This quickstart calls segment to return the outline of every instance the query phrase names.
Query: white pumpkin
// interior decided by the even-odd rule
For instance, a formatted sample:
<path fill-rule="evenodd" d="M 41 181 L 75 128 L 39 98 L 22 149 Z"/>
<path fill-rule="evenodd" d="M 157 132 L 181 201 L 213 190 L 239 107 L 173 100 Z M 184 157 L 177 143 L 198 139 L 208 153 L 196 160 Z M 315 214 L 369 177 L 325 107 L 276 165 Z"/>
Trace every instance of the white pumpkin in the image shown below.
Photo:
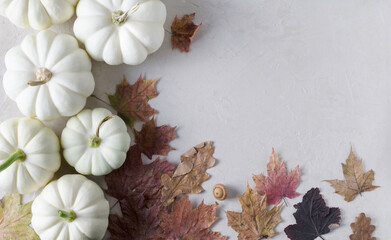
<path fill-rule="evenodd" d="M 6 17 L 14 24 L 19 27 L 25 28 L 30 27 L 39 30 L 47 29 L 54 24 L 60 24 L 65 22 L 70 19 L 73 15 L 75 6 L 78 0 L 0 0 L 0 14 Z"/>
<path fill-rule="evenodd" d="M 60 147 L 58 138 L 52 130 L 45 126 L 40 121 L 29 118 L 13 118 L 7 120 L 0 124 L 0 189 L 4 192 L 25 194 L 33 192 L 37 190 L 49 182 L 52 178 L 55 172 L 59 169 L 61 160 L 60 153 Z"/>
<path fill-rule="evenodd" d="M 100 0 L 80 0 L 76 10 L 77 18 L 74 24 L 74 32 L 77 38 L 85 44 L 87 51 L 94 60 L 103 61 L 111 65 L 117 65 L 123 63 L 134 65 L 140 64 L 146 59 L 147 55 L 154 52 L 160 48 L 164 38 L 164 30 L 163 25 L 166 18 L 166 9 L 164 4 L 159 0 L 118 0 L 114 1 Z"/>
<path fill-rule="evenodd" d="M 65 34 L 57 34 L 49 30 L 45 30 L 36 34 L 28 35 L 23 41 L 21 45 L 13 48 L 8 51 L 5 57 L 5 64 L 7 69 L 3 79 L 3 84 L 6 94 L 16 102 L 21 112 L 25 115 L 39 118 L 41 120 L 53 120 L 62 116 L 73 116 L 83 109 L 86 103 L 86 98 L 92 94 L 95 84 L 91 71 L 91 62 L 86 52 L 79 48 L 77 40 L 72 36 Z"/>
<path fill-rule="evenodd" d="M 113 116 L 109 110 L 102 108 L 98 108 L 93 110 L 84 110 L 67 122 L 66 128 L 62 131 L 61 141 L 63 149 L 63 155 L 67 162 L 77 170 L 80 174 L 91 174 L 99 176 L 108 174 L 113 170 L 122 166 L 126 158 L 126 154 L 130 146 L 131 139 L 127 131 L 127 128 L 123 120 L 117 116 Z"/>
<path fill-rule="evenodd" d="M 108 226 L 109 204 L 105 198 L 102 190 L 97 184 L 81 175 L 76 174 L 74 175 L 66 175 L 57 180 L 52 182 L 46 186 L 38 197 L 37 196 L 32 205 L 32 219 L 31 223 L 33 228 L 42 240 L 70 240 L 93 239 L 102 239 Z"/>

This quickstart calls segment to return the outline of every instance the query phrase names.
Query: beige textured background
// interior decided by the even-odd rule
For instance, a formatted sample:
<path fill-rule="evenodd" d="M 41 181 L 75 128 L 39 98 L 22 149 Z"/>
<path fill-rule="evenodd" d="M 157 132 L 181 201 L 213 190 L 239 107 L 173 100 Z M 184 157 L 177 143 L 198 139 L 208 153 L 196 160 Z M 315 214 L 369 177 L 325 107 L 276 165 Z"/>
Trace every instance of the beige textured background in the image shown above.
<path fill-rule="evenodd" d="M 196 206 L 203 199 L 209 204 L 214 202 L 211 190 L 215 183 L 224 183 L 230 191 L 229 199 L 220 203 L 218 214 L 221 219 L 212 228 L 236 240 L 236 233 L 228 227 L 224 210 L 240 210 L 240 205 L 234 196 L 244 191 L 247 179 L 252 185 L 252 174 L 266 171 L 266 162 L 273 146 L 290 168 L 300 164 L 303 173 L 298 191 L 303 194 L 312 187 L 319 186 L 329 206 L 339 206 L 342 211 L 342 226 L 326 236 L 325 239 L 347 239 L 351 231 L 349 225 L 360 212 L 366 212 L 377 227 L 374 235 L 381 240 L 389 239 L 391 180 L 391 16 L 391 1 L 385 0 L 248 0 L 244 1 L 202 0 L 166 0 L 168 15 L 165 27 L 168 31 L 175 15 L 197 12 L 196 21 L 203 23 L 189 54 L 172 51 L 168 33 L 161 49 L 139 66 L 109 66 L 100 62 L 93 62 L 93 72 L 96 82 L 95 94 L 104 99 L 106 93 L 112 93 L 124 74 L 132 84 L 141 72 L 151 79 L 156 77 L 160 78 L 157 88 L 161 95 L 150 102 L 158 110 L 157 123 L 178 126 L 177 138 L 171 145 L 177 149 L 168 156 L 169 161 L 178 163 L 180 154 L 192 146 L 206 140 L 214 140 L 216 149 L 217 166 L 210 170 L 211 179 L 203 184 L 206 193 L 191 196 Z M 328 184 L 320 181 L 325 179 L 342 178 L 341 162 L 347 158 L 351 144 L 359 157 L 364 159 L 364 170 L 375 170 L 375 184 L 383 187 L 373 192 L 368 193 L 347 204 Z M 0 78 L 5 73 L 4 56 L 7 50 L 20 43 L 25 35 L 35 31 L 15 28 L 7 19 L 0 17 Z M 14 102 L 6 97 L 4 91 L 0 88 L 0 121 L 21 115 Z M 289 207 L 283 209 L 282 216 L 283 221 L 276 229 L 282 233 L 272 239 L 281 240 L 286 239 L 283 229 L 294 222 L 292 205 L 302 200 L 301 196 L 289 201 Z M 53 27 L 53 31 L 71 33 L 74 19 L 63 25 Z M 59 134 L 64 126 L 67 118 L 48 123 Z M 92 97 L 88 102 L 88 107 L 106 107 Z M 64 164 L 60 174 L 72 171 Z M 94 178 L 98 182 L 103 185 L 102 179 Z"/>

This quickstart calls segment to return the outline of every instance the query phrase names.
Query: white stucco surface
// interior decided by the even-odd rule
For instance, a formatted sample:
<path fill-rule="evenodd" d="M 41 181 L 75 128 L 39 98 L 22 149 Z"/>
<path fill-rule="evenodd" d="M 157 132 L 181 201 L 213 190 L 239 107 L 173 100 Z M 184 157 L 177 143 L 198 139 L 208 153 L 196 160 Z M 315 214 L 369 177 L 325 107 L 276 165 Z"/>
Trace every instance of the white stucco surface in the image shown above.
<path fill-rule="evenodd" d="M 231 210 L 240 211 L 240 205 L 235 196 L 245 190 L 247 180 L 253 187 L 252 174 L 265 173 L 269 154 L 273 146 L 290 169 L 300 164 L 302 174 L 298 192 L 304 194 L 312 187 L 319 187 L 328 205 L 341 208 L 342 214 L 341 226 L 325 236 L 325 239 L 347 239 L 351 233 L 350 224 L 360 212 L 365 212 L 377 228 L 374 234 L 379 240 L 387 240 L 389 236 L 391 188 L 391 68 L 391 1 L 385 0 L 248 0 L 244 1 L 202 0 L 165 0 L 168 13 L 165 29 L 170 31 L 170 25 L 175 15 L 196 12 L 196 23 L 202 22 L 202 26 L 196 37 L 189 53 L 181 53 L 177 50 L 171 51 L 170 36 L 167 32 L 162 48 L 138 66 L 109 66 L 101 62 L 93 62 L 93 72 L 96 82 L 95 95 L 106 100 L 106 93 L 112 93 L 124 74 L 132 84 L 141 73 L 150 79 L 160 78 L 157 87 L 160 95 L 149 103 L 160 112 L 156 117 L 158 124 L 177 126 L 177 139 L 170 144 L 178 150 L 170 152 L 167 160 L 179 163 L 179 156 L 189 148 L 205 140 L 215 141 L 217 165 L 208 171 L 212 177 L 202 185 L 207 190 L 202 194 L 190 195 L 195 207 L 203 198 L 208 205 L 215 202 L 211 192 L 214 184 L 224 183 L 230 192 L 228 199 L 220 203 L 218 210 L 219 221 L 212 228 L 236 240 L 237 234 L 228 226 L 224 211 Z M 347 158 L 351 146 L 364 162 L 364 169 L 376 171 L 374 184 L 382 187 L 347 203 L 322 179 L 343 179 L 341 164 Z M 0 17 L 0 80 L 5 73 L 4 56 L 7 50 L 20 43 L 27 34 L 35 31 L 16 28 L 5 17 Z M 272 239 L 280 240 L 287 239 L 283 229 L 294 222 L 293 205 L 301 200 L 301 196 L 288 201 L 289 206 L 282 209 L 282 221 L 276 229 L 281 233 Z M 0 87 L 0 121 L 21 115 L 15 103 L 8 98 Z M 57 32 L 72 33 L 73 18 L 65 24 L 51 28 Z M 60 134 L 66 123 L 65 118 L 47 124 Z M 90 98 L 86 107 L 107 107 L 94 98 Z M 59 175 L 73 171 L 64 163 Z M 102 178 L 92 178 L 103 185 Z"/>

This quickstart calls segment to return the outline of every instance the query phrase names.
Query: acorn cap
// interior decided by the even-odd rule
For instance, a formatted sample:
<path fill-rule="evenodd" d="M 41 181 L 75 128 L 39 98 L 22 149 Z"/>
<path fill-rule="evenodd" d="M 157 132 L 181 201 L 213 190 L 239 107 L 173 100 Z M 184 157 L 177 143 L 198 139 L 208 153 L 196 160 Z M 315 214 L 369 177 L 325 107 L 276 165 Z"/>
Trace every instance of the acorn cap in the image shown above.
<path fill-rule="evenodd" d="M 218 200 L 225 200 L 228 194 L 228 192 L 226 188 L 223 184 L 216 184 L 213 188 L 213 193 L 214 197 Z"/>

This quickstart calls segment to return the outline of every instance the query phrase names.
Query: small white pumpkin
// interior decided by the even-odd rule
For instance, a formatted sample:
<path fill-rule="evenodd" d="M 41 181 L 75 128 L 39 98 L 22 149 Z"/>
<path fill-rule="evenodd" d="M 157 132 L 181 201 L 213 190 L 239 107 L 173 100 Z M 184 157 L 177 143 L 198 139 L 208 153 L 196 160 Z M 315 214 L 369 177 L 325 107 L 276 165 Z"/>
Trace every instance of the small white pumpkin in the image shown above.
<path fill-rule="evenodd" d="M 6 17 L 14 24 L 19 27 L 26 28 L 31 27 L 38 30 L 43 30 L 48 28 L 54 24 L 60 24 L 65 22 L 70 19 L 73 15 L 75 6 L 78 0 L 9 0 L 0 0 L 0 14 Z"/>
<path fill-rule="evenodd" d="M 40 121 L 30 118 L 13 118 L 7 120 L 0 124 L 0 189 L 9 193 L 16 193 L 25 194 L 33 192 L 37 190 L 49 182 L 52 178 L 55 172 L 59 169 L 61 160 L 60 153 L 60 147 L 58 138 L 52 130 L 45 126 Z"/>
<path fill-rule="evenodd" d="M 7 70 L 3 79 L 3 84 L 6 94 L 16 102 L 21 112 L 25 115 L 39 118 L 41 120 L 53 120 L 62 116 L 73 116 L 83 109 L 86 103 L 86 98 L 92 94 L 95 84 L 91 71 L 91 62 L 86 52 L 79 48 L 77 40 L 72 36 L 65 34 L 57 34 L 49 30 L 45 30 L 36 34 L 28 35 L 23 41 L 21 45 L 13 48 L 8 51 L 5 57 L 5 63 Z"/>
<path fill-rule="evenodd" d="M 74 175 L 66 175 L 57 180 L 52 182 L 46 186 L 38 197 L 34 201 L 32 205 L 32 219 L 31 223 L 33 228 L 42 240 L 68 240 L 91 239 L 102 239 L 108 227 L 109 203 L 104 197 L 102 189 L 94 182 L 81 175 L 76 174 Z"/>
<path fill-rule="evenodd" d="M 98 176 L 105 175 L 122 166 L 126 158 L 126 154 L 130 146 L 131 139 L 127 131 L 127 128 L 123 120 L 117 116 L 113 116 L 109 110 L 102 108 L 97 108 L 93 110 L 88 109 L 81 112 L 67 122 L 66 128 L 62 131 L 61 141 L 63 149 L 63 155 L 67 162 L 77 170 L 80 174 L 92 174 Z"/>
<path fill-rule="evenodd" d="M 160 48 L 164 38 L 164 30 L 163 25 L 166 18 L 166 9 L 164 4 L 159 0 L 119 0 L 115 1 L 99 0 L 80 0 L 76 10 L 77 18 L 74 24 L 74 32 L 77 38 L 85 44 L 87 51 L 94 60 L 103 61 L 111 65 L 117 65 L 123 63 L 134 65 L 140 64 L 146 59 L 147 55 L 154 52 Z"/>

